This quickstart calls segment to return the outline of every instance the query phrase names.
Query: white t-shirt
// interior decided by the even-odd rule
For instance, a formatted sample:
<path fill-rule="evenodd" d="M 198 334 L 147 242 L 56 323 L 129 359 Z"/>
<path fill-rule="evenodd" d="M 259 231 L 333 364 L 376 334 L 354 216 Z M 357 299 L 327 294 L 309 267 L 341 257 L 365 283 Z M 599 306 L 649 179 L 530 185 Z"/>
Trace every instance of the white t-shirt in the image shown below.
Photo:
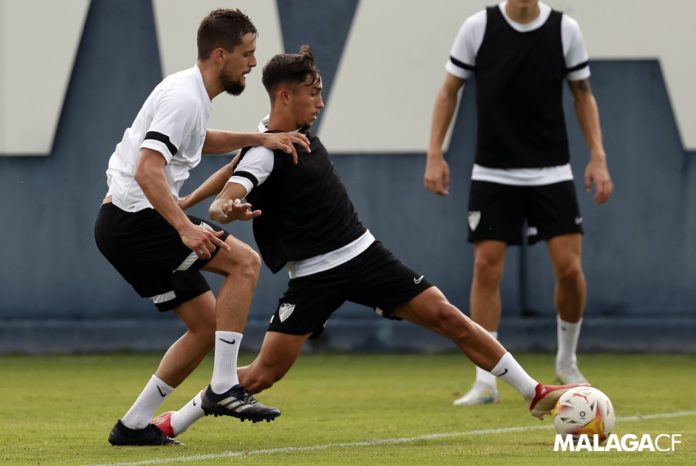
<path fill-rule="evenodd" d="M 170 75 L 158 84 L 146 100 L 131 126 L 125 130 L 123 137 L 110 158 L 107 171 L 108 195 L 112 195 L 112 203 L 124 211 L 134 212 L 153 207 L 134 178 L 137 165 L 140 158 L 140 149 L 147 148 L 159 152 L 167 161 L 164 171 L 173 197 L 178 200 L 180 187 L 189 176 L 189 171 L 200 163 L 203 144 L 206 134 L 212 103 L 205 89 L 201 73 L 198 66 Z"/>
<path fill-rule="evenodd" d="M 475 164 L 472 173 L 472 180 L 496 182 L 502 184 L 524 186 L 538 186 L 574 179 L 570 164 L 552 167 L 527 169 L 500 169 L 485 167 Z M 487 20 L 487 12 L 483 10 L 466 19 L 460 29 L 450 51 L 450 56 L 469 67 L 476 67 L 476 56 L 483 41 Z M 562 47 L 567 68 L 572 69 L 587 62 L 588 58 L 579 24 L 572 18 L 564 13 L 561 20 L 561 31 Z M 521 24 L 510 19 L 506 12 L 507 1 L 503 1 L 498 6 L 505 19 L 511 27 L 520 32 L 532 31 L 544 25 L 551 12 L 551 6 L 539 1 L 540 15 L 529 23 Z M 473 72 L 448 60 L 445 67 L 448 73 L 463 79 L 469 78 Z M 567 80 L 574 81 L 587 79 L 590 75 L 589 64 L 567 73 Z"/>

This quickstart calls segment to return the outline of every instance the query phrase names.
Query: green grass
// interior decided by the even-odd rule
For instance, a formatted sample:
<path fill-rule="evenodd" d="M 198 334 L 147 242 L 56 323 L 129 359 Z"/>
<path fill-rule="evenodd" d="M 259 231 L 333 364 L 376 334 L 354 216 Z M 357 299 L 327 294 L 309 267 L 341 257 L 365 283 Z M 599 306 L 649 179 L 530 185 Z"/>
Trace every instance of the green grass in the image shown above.
<path fill-rule="evenodd" d="M 303 355 L 285 379 L 258 397 L 262 402 L 282 408 L 283 414 L 276 422 L 252 425 L 229 418 L 205 418 L 180 437 L 185 447 L 114 448 L 105 440 L 115 420 L 126 411 L 156 366 L 159 355 L 98 355 L 35 357 L 29 356 L 0 356 L 0 464 L 76 465 L 125 463 L 164 464 L 178 460 L 180 464 L 385 464 L 443 465 L 448 464 L 696 464 L 696 355 L 584 355 L 581 362 L 588 378 L 611 397 L 619 416 L 615 432 L 641 434 L 680 433 L 683 440 L 674 453 L 626 452 L 553 453 L 553 431 L 549 419 L 542 423 L 531 417 L 519 395 L 501 381 L 502 401 L 497 405 L 462 408 L 452 406 L 451 400 L 470 384 L 473 371 L 471 364 L 459 354 L 420 355 L 346 354 Z M 175 410 L 208 382 L 212 362 L 208 360 L 176 391 L 160 410 Z M 548 381 L 553 379 L 553 358 L 549 355 L 516 355 L 533 376 Z M 621 417 L 691 411 L 687 416 L 630 421 Z M 484 429 L 500 429 L 519 427 L 527 430 L 476 433 Z M 252 355 L 241 355 L 241 362 L 248 362 Z"/>

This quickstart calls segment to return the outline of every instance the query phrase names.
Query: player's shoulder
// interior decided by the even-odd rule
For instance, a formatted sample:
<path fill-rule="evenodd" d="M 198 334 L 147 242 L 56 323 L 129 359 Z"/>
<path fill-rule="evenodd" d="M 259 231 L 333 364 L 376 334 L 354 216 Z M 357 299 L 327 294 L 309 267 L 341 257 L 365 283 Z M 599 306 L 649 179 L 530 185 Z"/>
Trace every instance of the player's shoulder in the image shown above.
<path fill-rule="evenodd" d="M 251 158 L 256 158 L 273 157 L 274 151 L 263 146 L 252 146 L 245 148 L 244 156 L 253 157 Z"/>
<path fill-rule="evenodd" d="M 476 13 L 466 18 L 460 26 L 455 42 L 455 48 L 459 43 L 459 46 L 476 41 L 475 39 L 480 36 L 482 37 L 487 25 L 487 10 L 481 10 Z"/>
<path fill-rule="evenodd" d="M 487 10 L 483 9 L 467 17 L 462 24 L 461 28 L 462 30 L 471 29 L 475 29 L 487 26 L 486 25 L 487 19 Z"/>
<path fill-rule="evenodd" d="M 162 100 L 188 107 L 201 107 L 204 103 L 200 95 L 195 75 L 191 69 L 186 69 L 170 75 L 164 78 L 156 88 L 157 96 Z"/>
<path fill-rule="evenodd" d="M 573 33 L 580 33 L 580 26 L 577 20 L 565 13 L 561 12 L 562 16 L 561 23 L 561 27 Z"/>
<path fill-rule="evenodd" d="M 240 165 L 252 164 L 256 164 L 266 162 L 272 162 L 274 158 L 274 152 L 270 149 L 263 146 L 250 146 L 242 149 L 240 157 Z"/>

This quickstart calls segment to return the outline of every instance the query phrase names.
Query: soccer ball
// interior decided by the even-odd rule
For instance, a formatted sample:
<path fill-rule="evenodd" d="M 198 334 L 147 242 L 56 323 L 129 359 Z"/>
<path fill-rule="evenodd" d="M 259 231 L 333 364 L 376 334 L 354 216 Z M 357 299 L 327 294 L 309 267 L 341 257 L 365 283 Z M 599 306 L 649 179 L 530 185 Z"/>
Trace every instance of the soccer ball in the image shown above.
<path fill-rule="evenodd" d="M 601 391 L 595 388 L 587 386 L 582 386 L 568 390 L 560 397 L 553 411 L 553 423 L 557 433 L 564 435 L 571 434 L 576 441 L 580 435 L 586 434 L 590 437 L 597 435 L 599 441 L 604 442 L 613 430 L 616 417 L 613 406 L 609 398 Z"/>

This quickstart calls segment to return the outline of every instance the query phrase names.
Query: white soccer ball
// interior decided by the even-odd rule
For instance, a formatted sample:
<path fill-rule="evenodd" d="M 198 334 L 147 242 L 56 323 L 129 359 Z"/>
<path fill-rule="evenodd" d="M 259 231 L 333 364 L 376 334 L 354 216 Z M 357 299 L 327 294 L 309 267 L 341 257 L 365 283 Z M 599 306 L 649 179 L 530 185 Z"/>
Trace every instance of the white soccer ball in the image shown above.
<path fill-rule="evenodd" d="M 576 440 L 581 434 L 586 434 L 590 437 L 597 435 L 600 442 L 604 442 L 613 430 L 615 424 L 616 416 L 611 400 L 601 391 L 595 388 L 584 386 L 571 389 L 565 392 L 559 399 L 553 411 L 553 423 L 557 433 L 564 435 L 571 434 Z"/>

